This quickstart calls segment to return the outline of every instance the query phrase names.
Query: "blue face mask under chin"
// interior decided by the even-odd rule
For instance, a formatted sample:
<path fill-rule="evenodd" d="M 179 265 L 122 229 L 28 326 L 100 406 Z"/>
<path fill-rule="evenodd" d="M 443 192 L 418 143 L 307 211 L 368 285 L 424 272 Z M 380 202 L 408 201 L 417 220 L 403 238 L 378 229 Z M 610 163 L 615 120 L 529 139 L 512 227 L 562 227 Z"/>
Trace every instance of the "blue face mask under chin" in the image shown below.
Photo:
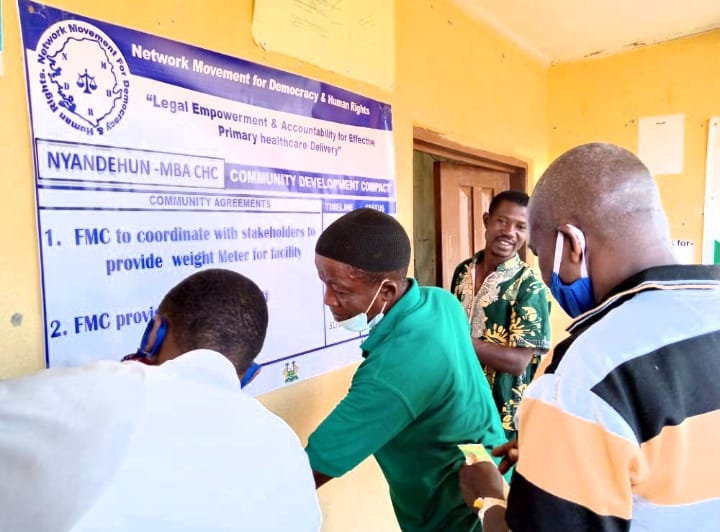
<path fill-rule="evenodd" d="M 559 276 L 559 271 L 564 242 L 564 235 L 558 231 L 550 290 L 555 299 L 568 315 L 574 318 L 595 307 L 594 294 L 592 284 L 587 272 L 586 257 L 586 246 L 584 234 L 577 228 L 573 226 L 568 226 L 581 242 L 583 253 L 581 271 L 581 277 L 569 284 L 563 283 Z"/>

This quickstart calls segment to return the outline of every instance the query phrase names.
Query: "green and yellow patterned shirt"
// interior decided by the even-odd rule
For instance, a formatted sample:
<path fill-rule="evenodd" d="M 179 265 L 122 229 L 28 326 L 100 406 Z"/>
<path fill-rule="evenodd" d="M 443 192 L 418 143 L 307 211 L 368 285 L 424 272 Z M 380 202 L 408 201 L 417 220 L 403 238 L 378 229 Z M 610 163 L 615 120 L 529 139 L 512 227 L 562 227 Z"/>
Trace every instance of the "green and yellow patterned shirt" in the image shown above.
<path fill-rule="evenodd" d="M 475 265 L 482 260 L 485 251 L 481 251 L 459 265 L 454 272 L 451 289 L 463 306 L 469 318 L 472 336 L 498 345 L 536 349 L 536 353 L 521 376 L 496 371 L 492 368 L 483 365 L 508 439 L 516 438 L 514 416 L 525 389 L 532 379 L 540 361 L 540 355 L 550 349 L 550 296 L 549 291 L 537 274 L 516 255 L 498 266 L 496 271 L 487 276 L 477 294 L 474 294 L 475 274 Z"/>

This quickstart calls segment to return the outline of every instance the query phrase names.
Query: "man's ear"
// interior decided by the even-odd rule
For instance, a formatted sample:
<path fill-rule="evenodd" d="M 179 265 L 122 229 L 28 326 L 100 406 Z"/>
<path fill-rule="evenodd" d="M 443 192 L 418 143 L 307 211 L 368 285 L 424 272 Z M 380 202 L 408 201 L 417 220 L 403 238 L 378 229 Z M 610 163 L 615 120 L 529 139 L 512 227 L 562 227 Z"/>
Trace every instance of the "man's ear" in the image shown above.
<path fill-rule="evenodd" d="M 392 301 L 397 295 L 401 293 L 401 281 L 394 279 L 387 279 L 383 285 L 379 295 L 379 298 L 384 301 Z"/>
<path fill-rule="evenodd" d="M 482 217 L 484 227 L 487 228 L 489 217 L 489 212 L 485 212 Z"/>
<path fill-rule="evenodd" d="M 574 264 L 580 265 L 583 259 L 583 245 L 575 232 L 566 224 L 561 224 L 557 229 L 558 232 L 563 234 L 564 238 L 563 255 L 564 262 L 576 265 Z"/>
<path fill-rule="evenodd" d="M 583 247 L 582 243 L 575 232 L 566 224 L 562 224 L 557 228 L 558 234 L 562 234 L 564 239 L 563 248 L 563 254 L 558 274 L 561 280 L 565 283 L 571 283 L 578 279 L 582 276 Z"/>

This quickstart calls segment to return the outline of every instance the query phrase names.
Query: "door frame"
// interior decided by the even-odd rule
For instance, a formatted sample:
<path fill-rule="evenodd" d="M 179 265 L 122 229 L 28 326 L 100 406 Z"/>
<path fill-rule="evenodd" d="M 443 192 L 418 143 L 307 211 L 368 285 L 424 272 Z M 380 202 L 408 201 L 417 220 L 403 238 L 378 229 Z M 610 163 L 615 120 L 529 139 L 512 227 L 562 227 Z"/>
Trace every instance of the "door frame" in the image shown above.
<path fill-rule="evenodd" d="M 485 169 L 494 170 L 508 173 L 510 177 L 510 189 L 519 190 L 528 193 L 528 174 L 530 166 L 528 162 L 514 157 L 495 153 L 467 146 L 453 141 L 433 131 L 421 127 L 413 126 L 413 149 L 456 162 L 467 164 Z M 439 213 L 439 198 L 435 197 L 435 205 L 436 227 Z M 521 259 L 525 260 L 527 245 L 520 252 Z M 437 240 L 441 237 L 436 234 L 436 253 L 440 253 L 440 247 Z M 438 268 L 436 283 L 441 285 L 440 268 Z M 436 259 L 436 265 L 442 261 L 439 255 Z"/>
<path fill-rule="evenodd" d="M 510 173 L 510 188 L 528 193 L 528 182 L 527 178 L 529 165 L 526 161 L 513 157 L 489 152 L 460 144 L 430 130 L 418 127 L 413 127 L 413 149 L 452 160 L 484 168 Z"/>

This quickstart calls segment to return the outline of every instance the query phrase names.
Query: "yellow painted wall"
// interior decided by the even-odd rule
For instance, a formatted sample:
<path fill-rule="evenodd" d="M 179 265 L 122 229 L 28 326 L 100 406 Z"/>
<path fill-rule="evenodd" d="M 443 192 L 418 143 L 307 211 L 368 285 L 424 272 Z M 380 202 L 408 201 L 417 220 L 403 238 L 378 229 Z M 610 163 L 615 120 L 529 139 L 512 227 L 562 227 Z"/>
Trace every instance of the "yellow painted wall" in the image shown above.
<path fill-rule="evenodd" d="M 686 114 L 684 172 L 680 175 L 660 175 L 657 179 L 664 205 L 670 220 L 671 236 L 676 239 L 689 239 L 695 242 L 695 261 L 701 261 L 706 150 L 708 118 L 720 115 L 720 29 L 712 32 L 639 49 L 603 58 L 551 67 L 549 77 L 550 159 L 578 144 L 593 141 L 605 141 L 621 145 L 637 154 L 637 121 L 639 117 L 681 113 Z"/>
<path fill-rule="evenodd" d="M 399 219 L 412 232 L 412 126 L 426 127 L 465 145 L 527 160 L 534 180 L 534 169 L 543 170 L 548 152 L 547 69 L 480 23 L 465 16 L 447 0 L 396 0 L 396 89 L 387 93 L 357 81 L 349 80 L 293 59 L 265 52 L 251 41 L 252 0 L 126 0 L 122 2 L 87 0 L 47 0 L 49 5 L 319 79 L 393 104 L 394 118 Z M 0 79 L 0 160 L 2 164 L 2 189 L 0 196 L 0 378 L 30 373 L 43 367 L 41 311 L 33 175 L 16 1 L 2 1 L 5 73 Z M 387 487 L 375 463 L 371 459 L 343 478 L 333 481 L 319 491 L 327 531 L 398 530 L 387 496 Z M 354 367 L 350 367 L 261 397 L 267 406 L 287 420 L 303 440 L 346 392 Z M 278 504 L 291 494 L 278 494 Z"/>

